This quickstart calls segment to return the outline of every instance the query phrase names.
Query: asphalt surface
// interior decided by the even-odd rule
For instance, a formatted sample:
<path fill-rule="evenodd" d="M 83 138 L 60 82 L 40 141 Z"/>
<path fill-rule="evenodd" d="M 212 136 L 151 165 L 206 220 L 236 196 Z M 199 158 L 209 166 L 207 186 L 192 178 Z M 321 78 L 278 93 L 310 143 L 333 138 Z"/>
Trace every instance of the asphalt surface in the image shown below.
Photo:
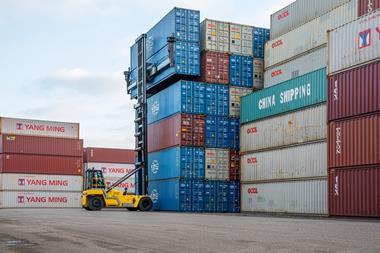
<path fill-rule="evenodd" d="M 77 253 L 88 252 L 215 252 L 274 252 L 278 253 L 311 252 L 319 253 L 342 252 L 356 252 L 360 253 L 369 252 L 380 253 L 380 220 L 360 219 L 304 218 L 232 215 L 212 214 L 196 214 L 149 212 L 130 212 L 123 210 L 105 210 L 98 212 L 91 212 L 79 209 L 0 209 L 0 253 L 12 252 L 23 253 L 52 252 L 56 253 L 65 252 Z"/>

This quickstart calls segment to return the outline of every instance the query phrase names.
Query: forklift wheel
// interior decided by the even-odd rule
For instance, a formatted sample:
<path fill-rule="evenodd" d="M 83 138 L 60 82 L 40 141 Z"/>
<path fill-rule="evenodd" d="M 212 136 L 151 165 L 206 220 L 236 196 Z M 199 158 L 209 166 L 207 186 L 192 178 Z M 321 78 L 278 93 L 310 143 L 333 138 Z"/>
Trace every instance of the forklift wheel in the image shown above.
<path fill-rule="evenodd" d="M 104 201 L 103 201 L 102 197 L 98 196 L 94 196 L 88 199 L 88 206 L 89 210 L 96 210 L 94 211 L 100 210 L 102 209 L 104 205 Z"/>
<path fill-rule="evenodd" d="M 152 202 L 151 198 L 147 197 L 142 198 L 139 202 L 139 203 L 138 207 L 140 211 L 149 211 L 151 210 L 153 206 L 153 202 Z"/>
<path fill-rule="evenodd" d="M 137 211 L 138 209 L 139 208 L 131 207 L 127 207 L 127 210 L 132 211 Z"/>

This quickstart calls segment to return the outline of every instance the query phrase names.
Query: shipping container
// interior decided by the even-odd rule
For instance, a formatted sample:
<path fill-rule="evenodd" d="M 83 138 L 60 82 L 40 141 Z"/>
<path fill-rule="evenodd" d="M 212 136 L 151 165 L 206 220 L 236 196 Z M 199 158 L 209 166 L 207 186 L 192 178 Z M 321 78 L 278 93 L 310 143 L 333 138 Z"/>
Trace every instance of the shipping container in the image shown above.
<path fill-rule="evenodd" d="M 358 11 L 358 15 L 359 17 L 365 15 L 374 11 L 380 8 L 380 0 L 358 0 L 359 2 Z"/>
<path fill-rule="evenodd" d="M 328 69 L 328 73 L 330 74 L 371 61 L 378 59 L 380 56 L 380 10 L 377 11 L 362 17 L 356 20 L 333 30 L 328 32 L 328 62 L 329 60 Z"/>
<path fill-rule="evenodd" d="M 0 176 L 0 191 L 18 190 L 25 191 L 82 191 L 82 176 L 55 175 L 31 174 L 18 174 L 2 173 Z"/>
<path fill-rule="evenodd" d="M 380 114 L 376 114 L 362 117 L 353 118 L 341 121 L 330 122 L 328 128 L 328 164 L 329 168 L 346 167 L 365 165 L 380 164 Z"/>
<path fill-rule="evenodd" d="M 201 147 L 205 145 L 205 115 L 199 115 L 181 114 L 179 113 L 162 120 L 154 123 L 148 126 L 148 152 L 152 152 L 168 148 L 174 146 L 199 146 Z"/>
<path fill-rule="evenodd" d="M 240 182 L 238 181 L 231 181 L 230 183 L 229 181 L 228 204 L 228 212 L 232 213 L 236 213 L 240 212 Z"/>
<path fill-rule="evenodd" d="M 236 142 L 236 134 L 235 136 L 236 129 L 231 127 L 233 123 L 238 124 L 235 119 L 230 119 L 226 117 L 207 116 L 205 121 L 206 129 L 206 147 L 211 148 L 235 148 L 235 145 L 239 146 Z"/>
<path fill-rule="evenodd" d="M 35 155 L 13 154 L 0 154 L 0 173 L 10 173 L 45 174 L 78 175 L 82 175 L 83 160 L 82 157 L 73 157 L 53 156 Z"/>
<path fill-rule="evenodd" d="M 236 203 L 235 204 L 234 193 L 229 196 L 230 192 L 230 183 L 227 181 L 223 181 L 207 180 L 204 184 L 204 212 L 228 212 L 230 206 L 230 209 L 233 209 Z M 229 202 L 229 201 L 231 201 L 231 206 Z"/>
<path fill-rule="evenodd" d="M 127 189 L 127 193 L 131 194 L 135 194 L 136 190 L 135 185 L 135 178 L 130 177 L 125 181 L 121 183 L 116 187 L 113 189 L 118 190 L 124 192 L 125 192 L 125 189 Z M 106 186 L 106 187 L 110 187 L 113 184 L 118 180 L 121 179 L 118 177 L 114 178 L 110 177 L 111 178 L 105 178 Z"/>
<path fill-rule="evenodd" d="M 229 90 L 228 86 L 223 85 L 211 84 L 205 84 L 205 96 L 206 106 L 205 111 L 207 115 L 216 116 L 228 116 L 229 114 Z"/>
<path fill-rule="evenodd" d="M 229 57 L 228 53 L 224 53 L 208 51 L 203 51 L 201 54 L 201 72 L 200 81 L 209 83 L 224 84 L 229 84 Z"/>
<path fill-rule="evenodd" d="M 255 58 L 253 61 L 253 87 L 255 90 L 259 90 L 263 88 L 264 86 L 264 60 L 259 58 Z"/>
<path fill-rule="evenodd" d="M 239 150 L 240 148 L 240 120 L 235 118 L 231 118 L 230 120 L 229 118 L 229 126 L 230 124 L 229 131 L 230 136 L 229 139 L 230 139 L 229 143 L 229 148 L 232 149 Z"/>
<path fill-rule="evenodd" d="M 239 151 L 235 150 L 230 150 L 230 157 L 229 163 L 230 161 L 229 168 L 229 180 L 232 181 L 239 181 L 241 177 L 240 162 L 240 158 Z"/>
<path fill-rule="evenodd" d="M 350 69 L 328 77 L 328 120 L 330 121 L 358 115 L 380 111 L 380 59 L 378 61 L 352 69 Z"/>
<path fill-rule="evenodd" d="M 284 148 L 263 152 L 252 153 L 246 154 L 241 157 L 241 181 L 247 182 L 292 179 L 322 177 L 327 177 L 327 146 L 326 142 L 318 142 L 320 143 L 315 143 Z"/>
<path fill-rule="evenodd" d="M 229 57 L 230 57 L 229 72 L 229 84 L 232 85 L 242 87 L 253 88 L 253 58 L 249 56 L 247 56 L 231 54 Z"/>
<path fill-rule="evenodd" d="M 266 42 L 270 39 L 270 30 L 265 28 L 254 27 L 253 30 L 253 57 L 255 58 L 259 58 L 263 59 L 264 57 L 265 46 Z"/>
<path fill-rule="evenodd" d="M 323 47 L 311 52 L 303 55 L 281 65 L 273 67 L 266 69 L 264 76 L 264 84 L 265 88 L 267 88 L 275 85 L 292 79 L 297 77 L 302 76 L 320 69 L 326 68 L 327 64 L 327 47 Z"/>
<path fill-rule="evenodd" d="M 344 216 L 356 216 L 379 217 L 380 213 L 380 166 L 374 167 L 351 168 L 339 169 L 333 169 L 329 170 L 329 215 Z"/>
<path fill-rule="evenodd" d="M 47 155 L 71 156 L 82 157 L 83 155 L 83 140 L 62 138 L 46 137 L 33 136 L 15 135 L 4 134 L 0 136 L 0 153 L 26 154 Z"/>
<path fill-rule="evenodd" d="M 134 164 L 135 156 L 135 150 L 125 149 L 104 148 L 90 147 L 86 147 L 84 150 L 84 162 L 87 163 L 117 163 L 130 164 Z"/>
<path fill-rule="evenodd" d="M 318 106 L 272 118 L 264 120 L 243 125 L 240 131 L 240 148 L 242 153 L 278 148 L 293 145 L 324 140 L 326 139 L 326 105 L 320 105 Z"/>
<path fill-rule="evenodd" d="M 229 150 L 225 149 L 205 149 L 205 179 L 212 180 L 229 180 Z"/>
<path fill-rule="evenodd" d="M 192 180 L 192 199 L 191 204 L 192 206 L 191 211 L 194 212 L 203 212 L 204 210 L 204 180 Z"/>
<path fill-rule="evenodd" d="M 131 172 L 135 169 L 135 165 L 134 164 L 114 163 L 103 163 L 91 162 L 89 163 L 85 163 L 84 165 L 86 170 L 92 169 L 101 170 L 105 178 L 120 178 L 127 174 Z M 130 178 L 134 178 L 134 174 L 133 176 Z"/>
<path fill-rule="evenodd" d="M 81 191 L 75 192 L 52 191 L 0 191 L 0 208 L 81 208 Z"/>
<path fill-rule="evenodd" d="M 160 180 L 173 178 L 194 179 L 203 179 L 205 176 L 205 152 L 204 148 L 188 147 L 173 147 L 148 154 L 148 176 L 149 180 Z"/>
<path fill-rule="evenodd" d="M 269 183 L 262 183 L 242 184 L 241 191 L 242 198 L 241 211 L 246 212 L 259 212 L 282 213 L 287 213 L 313 215 L 327 215 L 327 179 L 316 179 L 318 180 L 296 181 L 275 182 Z"/>
<path fill-rule="evenodd" d="M 271 15 L 271 39 L 274 39 L 293 30 L 310 21 L 321 16 L 326 13 L 343 4 L 350 1 L 348 0 L 322 0 L 314 1 L 302 0 L 298 0 Z"/>
<path fill-rule="evenodd" d="M 357 15 L 357 0 L 352 0 L 345 4 L 340 6 L 325 14 L 299 27 L 294 30 L 274 39 L 273 39 L 266 44 L 265 55 L 265 67 L 269 68 L 273 66 L 283 64 L 284 62 L 315 48 L 325 45 L 328 41 L 327 31 L 333 29 L 356 19 Z M 313 11 L 317 10 L 309 7 L 306 7 Z M 307 1 L 309 6 L 312 1 Z"/>
<path fill-rule="evenodd" d="M 232 54 L 240 54 L 249 56 L 253 56 L 253 28 L 254 27 L 250 26 L 231 23 L 229 25 L 229 32 L 230 36 L 229 40 L 230 46 L 229 46 L 231 55 Z"/>
<path fill-rule="evenodd" d="M 240 99 L 241 97 L 249 94 L 252 93 L 252 89 L 247 88 L 231 87 L 229 89 L 229 116 L 235 118 L 239 118 L 240 116 Z"/>
<path fill-rule="evenodd" d="M 219 52 L 223 52 L 227 53 L 230 51 L 229 44 L 230 37 L 229 32 L 229 23 L 225 22 L 218 21 L 214 20 L 206 19 L 200 24 L 201 34 L 201 50 L 207 50 Z"/>
<path fill-rule="evenodd" d="M 28 119 L 10 118 L 0 117 L 0 134 L 39 136 L 49 137 L 64 138 L 79 139 L 79 123 L 71 123 L 63 122 L 47 121 Z"/>
<path fill-rule="evenodd" d="M 326 101 L 326 88 L 327 84 L 326 75 L 326 69 L 324 68 L 290 80 L 263 90 L 255 92 L 242 98 L 241 101 L 241 122 L 242 124 L 254 121 L 268 117 L 297 110 L 316 104 L 322 103 Z"/>

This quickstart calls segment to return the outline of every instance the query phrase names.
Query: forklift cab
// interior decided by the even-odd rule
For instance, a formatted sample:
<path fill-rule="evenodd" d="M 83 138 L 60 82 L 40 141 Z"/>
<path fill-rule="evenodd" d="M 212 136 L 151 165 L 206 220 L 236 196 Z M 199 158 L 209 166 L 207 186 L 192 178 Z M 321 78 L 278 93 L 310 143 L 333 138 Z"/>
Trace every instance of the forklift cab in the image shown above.
<path fill-rule="evenodd" d="M 84 190 L 95 189 L 106 189 L 106 182 L 105 182 L 103 174 L 101 170 L 96 170 L 93 168 L 91 169 L 86 171 L 86 175 L 84 183 Z"/>

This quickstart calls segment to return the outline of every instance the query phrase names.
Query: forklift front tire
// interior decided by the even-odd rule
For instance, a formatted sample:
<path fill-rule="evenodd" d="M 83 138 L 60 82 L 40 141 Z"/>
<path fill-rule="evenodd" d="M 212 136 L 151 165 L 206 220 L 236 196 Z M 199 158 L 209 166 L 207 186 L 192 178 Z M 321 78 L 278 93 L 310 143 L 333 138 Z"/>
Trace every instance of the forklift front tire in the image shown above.
<path fill-rule="evenodd" d="M 147 197 L 143 197 L 145 198 L 140 199 L 138 207 L 140 211 L 149 211 L 151 210 L 153 206 L 153 202 L 152 202 L 151 198 Z"/>
<path fill-rule="evenodd" d="M 102 209 L 104 205 L 104 201 L 102 197 L 98 196 L 93 196 L 88 199 L 88 203 L 87 203 L 89 210 L 96 211 L 100 210 Z"/>

